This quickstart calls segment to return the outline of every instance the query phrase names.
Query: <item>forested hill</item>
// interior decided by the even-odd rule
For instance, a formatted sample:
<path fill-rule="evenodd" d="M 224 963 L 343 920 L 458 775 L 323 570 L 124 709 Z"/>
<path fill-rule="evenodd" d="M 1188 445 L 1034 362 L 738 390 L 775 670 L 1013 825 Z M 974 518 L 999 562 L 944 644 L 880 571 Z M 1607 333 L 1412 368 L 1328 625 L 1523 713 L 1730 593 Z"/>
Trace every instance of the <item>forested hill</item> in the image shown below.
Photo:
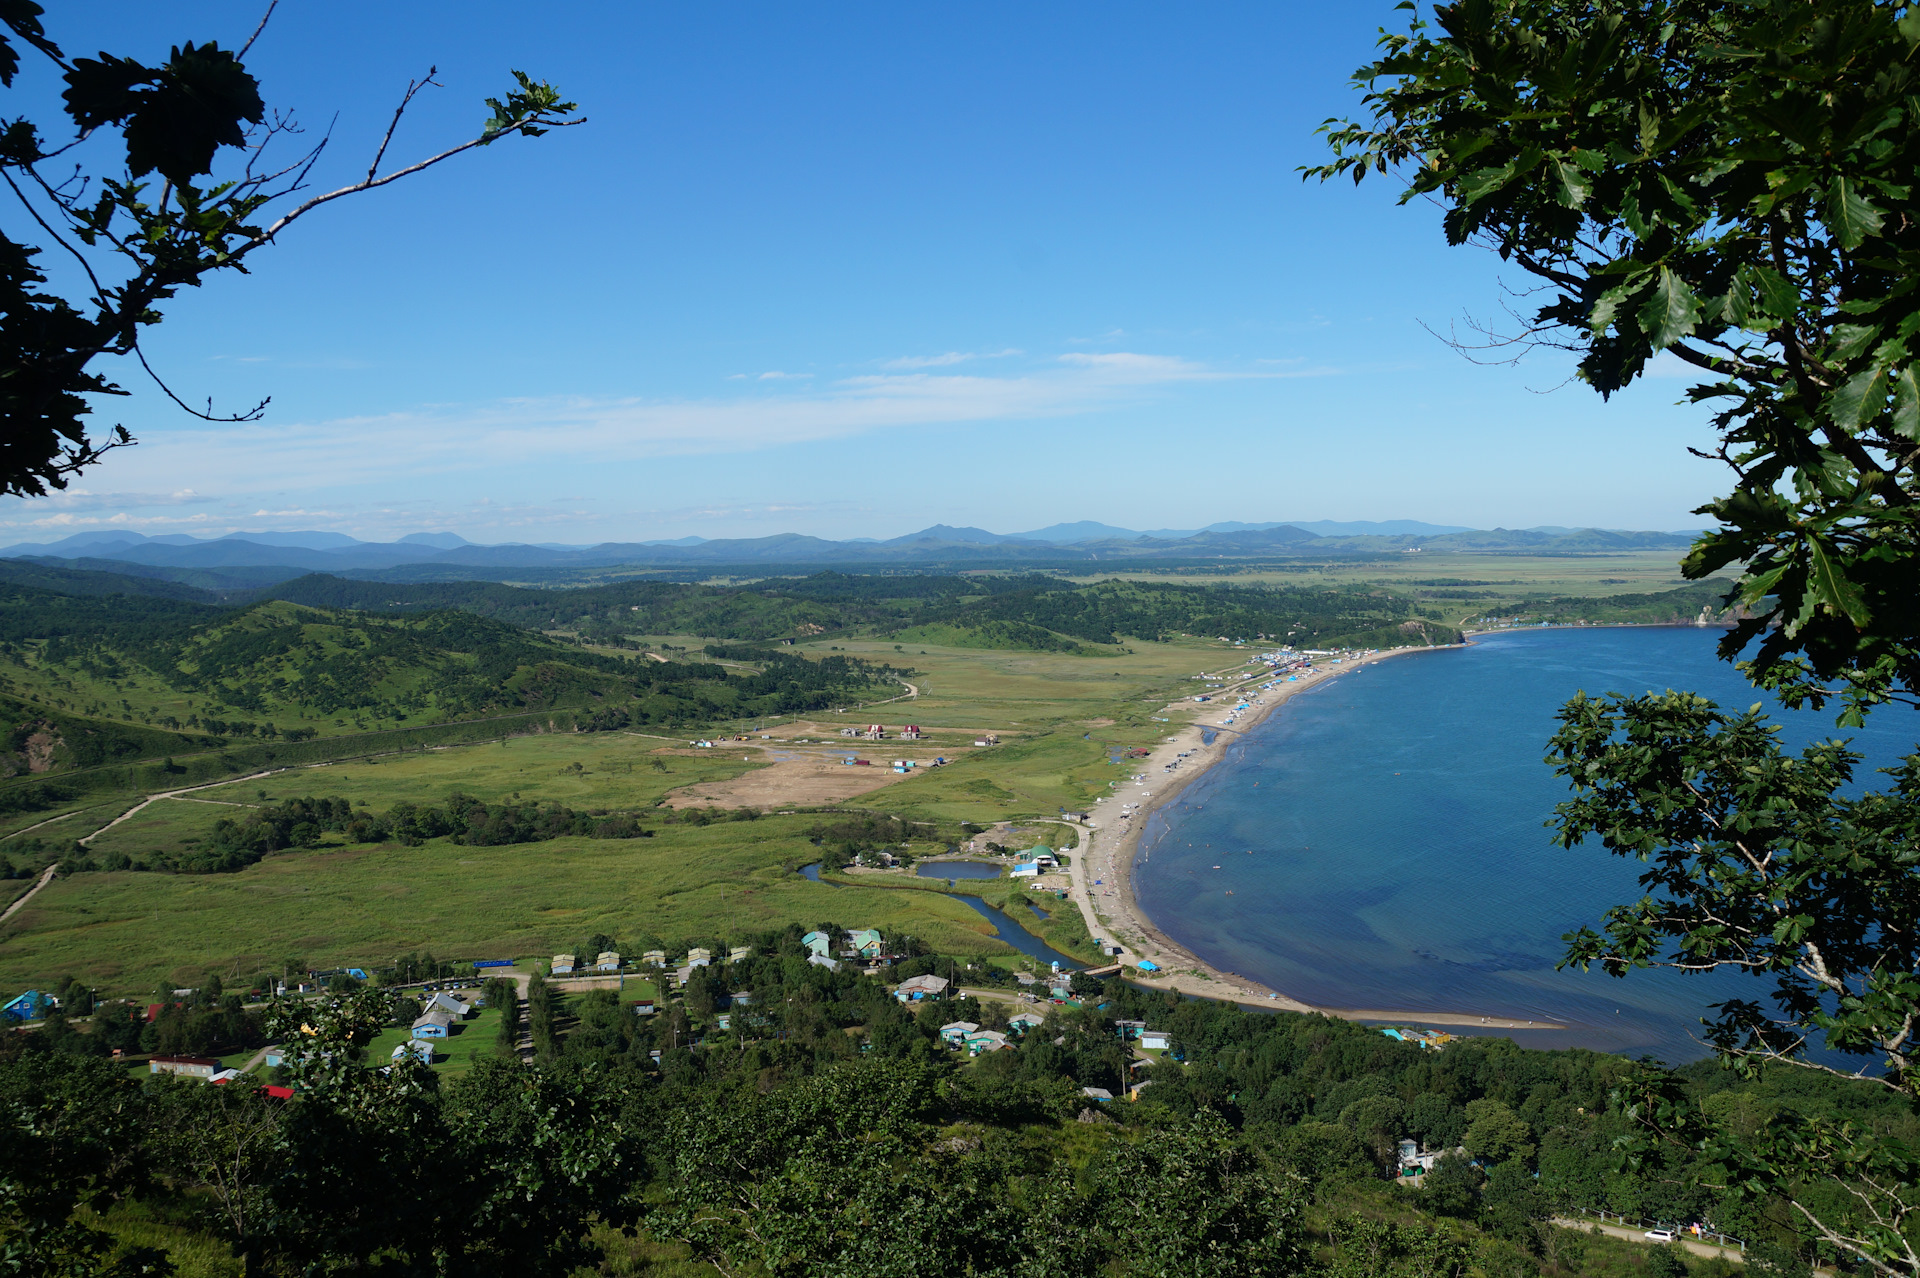
<path fill-rule="evenodd" d="M 747 641 L 859 632 L 970 646 L 1071 650 L 1083 644 L 1109 645 L 1192 634 L 1247 639 L 1290 636 L 1303 643 L 1385 646 L 1409 642 L 1451 643 L 1458 634 L 1402 597 L 1370 588 L 1209 586 L 1113 581 L 1082 585 L 1047 576 L 857 576 L 828 572 L 804 578 L 725 587 L 656 582 L 633 582 L 568 590 L 535 590 L 474 581 L 399 585 L 312 575 L 268 589 L 266 596 L 312 605 L 400 612 L 453 607 L 524 627 L 567 630 L 607 644 L 638 635 L 684 634 Z"/>
<path fill-rule="evenodd" d="M 456 608 L 398 616 L 269 601 L 236 609 L 152 597 L 77 595 L 0 584 L 0 726 L 11 738 L 4 773 L 48 772 L 181 750 L 236 738 L 293 739 L 530 711 L 572 710 L 587 728 L 696 724 L 763 714 L 804 712 L 862 699 L 869 689 L 895 687 L 893 671 L 837 655 L 813 661 L 788 652 L 770 657 L 760 672 L 741 672 L 707 662 L 640 660 L 605 655 Z"/>

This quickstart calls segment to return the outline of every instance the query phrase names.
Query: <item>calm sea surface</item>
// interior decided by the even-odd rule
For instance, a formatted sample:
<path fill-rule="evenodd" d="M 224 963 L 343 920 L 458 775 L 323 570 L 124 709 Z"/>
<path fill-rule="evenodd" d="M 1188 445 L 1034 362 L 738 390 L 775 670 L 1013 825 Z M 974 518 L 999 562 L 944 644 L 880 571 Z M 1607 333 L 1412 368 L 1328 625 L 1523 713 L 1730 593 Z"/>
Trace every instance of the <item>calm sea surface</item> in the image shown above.
<path fill-rule="evenodd" d="M 1599 973 L 1554 972 L 1563 933 L 1599 918 L 1607 906 L 1637 899 L 1639 863 L 1610 856 L 1595 844 L 1565 852 L 1551 845 L 1546 823 L 1569 789 L 1542 761 L 1558 707 L 1574 694 L 1688 689 L 1741 709 L 1763 697 L 1714 657 L 1717 630 L 1662 628 L 1523 631 L 1486 637 L 1471 647 L 1397 656 L 1303 692 L 1227 749 L 1227 757 L 1148 823 L 1134 867 L 1141 903 L 1154 924 L 1209 962 L 1320 1006 L 1420 1012 L 1470 1012 L 1566 1023 L 1569 1031 L 1515 1031 L 1516 1040 L 1532 1046 L 1583 1046 L 1679 1061 L 1706 1054 L 1691 1038 L 1708 1004 L 1736 994 L 1758 998 L 1765 987 L 1757 980 L 1641 971 L 1619 981 Z M 1851 736 L 1870 769 L 1891 762 L 1920 740 L 1920 715 L 1893 706 L 1879 711 L 1864 730 L 1840 733 L 1831 714 L 1791 714 L 1773 706 L 1790 748 L 1831 735 Z"/>

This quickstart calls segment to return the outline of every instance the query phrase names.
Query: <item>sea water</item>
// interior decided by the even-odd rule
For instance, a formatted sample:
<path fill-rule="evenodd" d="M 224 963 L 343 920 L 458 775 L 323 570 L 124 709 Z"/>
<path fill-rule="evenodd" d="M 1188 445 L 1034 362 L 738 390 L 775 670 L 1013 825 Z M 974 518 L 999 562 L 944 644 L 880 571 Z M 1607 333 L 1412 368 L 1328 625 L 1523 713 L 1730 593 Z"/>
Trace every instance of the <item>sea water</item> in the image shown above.
<path fill-rule="evenodd" d="M 1318 1006 L 1392 1011 L 1417 1024 L 1421 1013 L 1451 1012 L 1561 1022 L 1566 1031 L 1503 1031 L 1528 1046 L 1581 1046 L 1680 1061 L 1707 1054 L 1697 1037 L 1709 1004 L 1732 996 L 1763 1000 L 1769 985 L 1752 978 L 1642 970 L 1619 980 L 1599 972 L 1555 971 L 1567 931 L 1598 922 L 1608 906 L 1638 900 L 1641 863 L 1609 855 L 1596 841 L 1568 851 L 1552 845 L 1547 823 L 1571 790 L 1543 761 L 1557 709 L 1577 692 L 1635 694 L 1672 688 L 1698 692 L 1733 710 L 1765 700 L 1789 749 L 1832 736 L 1852 737 L 1866 779 L 1920 742 L 1920 715 L 1899 707 L 1882 708 L 1862 730 L 1837 730 L 1834 711 L 1787 713 L 1714 657 L 1720 631 L 1687 627 L 1505 631 L 1465 647 L 1394 656 L 1295 695 L 1246 737 L 1223 733 L 1225 758 L 1148 821 L 1133 865 L 1141 906 L 1157 927 L 1208 962 Z"/>

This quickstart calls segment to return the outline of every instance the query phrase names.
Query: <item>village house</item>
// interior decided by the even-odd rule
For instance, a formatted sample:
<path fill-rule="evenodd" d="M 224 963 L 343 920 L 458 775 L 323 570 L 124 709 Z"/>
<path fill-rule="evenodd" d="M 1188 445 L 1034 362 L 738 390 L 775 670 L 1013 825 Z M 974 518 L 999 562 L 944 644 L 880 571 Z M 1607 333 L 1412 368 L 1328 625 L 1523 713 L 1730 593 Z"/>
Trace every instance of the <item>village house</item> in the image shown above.
<path fill-rule="evenodd" d="M 417 1039 L 449 1038 L 450 1027 L 455 1023 L 455 1018 L 449 1012 L 436 1008 L 424 1013 L 411 1024 L 410 1036 Z"/>
<path fill-rule="evenodd" d="M 1017 1034 L 1022 1034 L 1045 1023 L 1043 1017 L 1036 1013 L 1030 1012 L 1021 1012 L 1009 1017 L 1009 1026 L 1011 1031 Z"/>
<path fill-rule="evenodd" d="M 665 967 L 668 961 L 668 957 L 664 950 L 655 949 L 647 951 L 643 956 L 643 964 L 656 967 Z"/>
<path fill-rule="evenodd" d="M 921 739 L 923 734 L 921 728 L 917 725 L 907 725 L 902 729 L 901 736 L 906 739 L 916 740 Z"/>
<path fill-rule="evenodd" d="M 1164 1051 L 1170 1049 L 1170 1034 L 1164 1031 L 1146 1030 L 1139 1035 L 1139 1045 L 1142 1050 L 1151 1051 Z"/>
<path fill-rule="evenodd" d="M 1082 1096 L 1100 1103 L 1110 1102 L 1114 1099 L 1113 1094 L 1107 1089 L 1095 1087 L 1082 1087 Z"/>
<path fill-rule="evenodd" d="M 828 933 L 816 930 L 808 933 L 801 938 L 802 944 L 814 955 L 824 957 L 830 954 L 831 946 L 831 939 Z"/>
<path fill-rule="evenodd" d="M 957 1021 L 943 1026 L 939 1031 L 942 1041 L 951 1046 L 959 1047 L 968 1036 L 980 1028 L 976 1022 Z"/>
<path fill-rule="evenodd" d="M 210 1080 L 215 1072 L 221 1069 L 221 1063 L 215 1058 L 192 1056 L 161 1055 L 152 1057 L 149 1062 L 150 1074 L 156 1075 L 165 1074 Z"/>
<path fill-rule="evenodd" d="M 929 975 L 922 975 L 909 978 L 901 983 L 895 990 L 895 998 L 901 1002 L 920 1001 L 939 998 L 950 984 L 946 978 Z"/>
<path fill-rule="evenodd" d="M 976 1056 L 989 1052 L 1003 1049 L 1008 1046 L 1006 1034 L 998 1031 L 977 1030 L 965 1036 L 964 1043 L 969 1055 Z"/>
<path fill-rule="evenodd" d="M 704 948 L 694 948 L 689 950 L 687 957 L 687 966 L 710 966 L 712 957 L 711 949 Z"/>
<path fill-rule="evenodd" d="M 847 940 L 849 949 L 860 958 L 871 959 L 879 957 L 884 947 L 883 935 L 875 929 L 860 929 L 848 932 Z"/>
<path fill-rule="evenodd" d="M 603 972 L 617 972 L 621 966 L 621 955 L 615 951 L 602 951 L 597 957 L 592 970 Z"/>
<path fill-rule="evenodd" d="M 550 975 L 557 976 L 572 975 L 575 968 L 576 956 L 572 954 L 557 954 L 552 957 L 550 967 Z"/>
<path fill-rule="evenodd" d="M 431 1064 L 434 1050 L 431 1042 L 424 1039 L 410 1039 L 396 1045 L 389 1056 L 392 1061 L 399 1061 L 410 1055 L 414 1056 L 423 1064 Z"/>
<path fill-rule="evenodd" d="M 749 946 L 735 946 L 729 950 L 727 962 L 732 963 L 740 962 L 752 957 L 753 949 Z"/>
<path fill-rule="evenodd" d="M 435 994 L 426 1006 L 426 1010 L 442 1010 L 458 1020 L 464 1020 L 474 1009 L 467 1003 L 445 992 L 440 992 Z"/>
<path fill-rule="evenodd" d="M 809 964 L 823 967 L 829 971 L 835 971 L 839 965 L 837 961 L 823 954 L 810 954 L 807 960 Z"/>
<path fill-rule="evenodd" d="M 36 990 L 28 990 L 6 1003 L 0 1008 L 0 1012 L 6 1019 L 24 1022 L 41 1017 L 55 1004 L 55 1000 Z"/>

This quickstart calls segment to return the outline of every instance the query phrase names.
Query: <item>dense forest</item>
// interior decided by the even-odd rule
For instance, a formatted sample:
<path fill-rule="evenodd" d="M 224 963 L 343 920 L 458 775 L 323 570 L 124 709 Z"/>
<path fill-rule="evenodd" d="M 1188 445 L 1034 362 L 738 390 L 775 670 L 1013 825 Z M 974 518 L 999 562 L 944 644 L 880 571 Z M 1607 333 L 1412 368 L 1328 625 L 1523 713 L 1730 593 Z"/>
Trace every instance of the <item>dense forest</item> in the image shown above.
<path fill-rule="evenodd" d="M 1098 1274 L 1571 1275 L 1606 1272 L 1581 1234 L 1548 1226 L 1554 1215 L 1594 1208 L 1673 1223 L 1703 1222 L 1748 1241 L 1750 1263 L 1776 1275 L 1803 1274 L 1818 1254 L 1799 1245 L 1784 1202 L 1729 1194 L 1685 1149 L 1652 1148 L 1626 1158 L 1636 1127 L 1615 1096 L 1652 1066 L 1587 1051 L 1526 1051 L 1503 1039 L 1460 1039 L 1435 1052 L 1322 1016 L 1268 1015 L 1074 975 L 1071 996 L 1025 1033 L 1010 1023 L 1012 975 L 925 952 L 895 959 L 885 979 L 944 974 L 985 994 L 904 1006 L 875 978 L 805 962 L 798 926 L 754 939 L 751 956 L 720 969 L 695 968 L 655 1016 L 641 1017 L 613 990 L 566 995 L 534 979 L 522 1001 L 507 980 L 488 983 L 489 1005 L 506 1005 L 498 1057 L 448 1081 L 408 1062 L 377 1070 L 354 1045 L 420 1004 L 341 976 L 322 1002 L 248 1008 L 237 994 L 200 990 L 150 1024 L 109 1004 L 78 1028 L 57 1015 L 42 1030 L 0 1038 L 0 1093 L 13 1130 L 0 1155 L 14 1193 L 0 1204 L 0 1231 L 70 1256 L 131 1254 L 142 1221 L 217 1240 L 259 1274 L 332 1272 L 369 1265 L 404 1273 L 529 1274 L 605 1273 L 1094 1275 Z M 1920 1139 L 1915 1115 L 1885 1089 L 1781 1066 L 1747 1078 L 1703 1064 L 1674 1079 L 1739 1134 L 1789 1111 L 1836 1117 L 1898 1139 Z M 292 1097 L 274 1097 L 245 1078 L 223 1087 L 135 1078 L 103 1059 L 110 1047 L 212 1051 L 266 1043 L 296 1024 L 318 1030 L 280 1074 Z M 942 1043 L 940 1027 L 960 1020 L 1009 1033 L 1009 1047 L 972 1058 Z M 1400 1185 L 1399 1141 L 1447 1153 L 1417 1187 Z M 1704 1265 L 1669 1248 L 1635 1273 L 1680 1278 Z M 1128 1039 L 1130 1021 L 1170 1033 L 1171 1051 L 1152 1059 Z M 699 943 L 724 952 L 723 938 L 680 938 L 671 953 Z M 715 1018 L 732 1001 L 731 1029 Z"/>
<path fill-rule="evenodd" d="M 124 576 L 9 562 L 0 565 L 0 578 L 17 597 L 65 598 L 44 620 L 24 623 L 24 635 L 59 633 L 167 643 L 219 610 L 279 601 L 322 610 L 394 617 L 462 613 L 525 631 L 559 632 L 599 645 L 630 648 L 644 636 L 680 634 L 743 642 L 867 635 L 969 646 L 1071 652 L 1187 635 L 1253 640 L 1263 636 L 1319 646 L 1379 647 L 1409 642 L 1452 643 L 1459 633 L 1443 620 L 1469 601 L 1537 620 L 1606 622 L 1691 621 L 1705 607 L 1719 609 L 1724 589 L 1707 583 L 1663 592 L 1576 599 L 1544 599 L 1511 591 L 1337 586 L 1199 585 L 1119 580 L 1079 584 L 1042 574 L 856 575 L 834 572 L 727 587 L 651 580 L 563 589 L 538 589 L 479 581 L 387 583 L 312 574 L 252 592 L 214 592 Z M 119 617 L 111 595 L 144 595 L 128 616 Z M 22 627 L 0 615 L 0 638 Z"/>
<path fill-rule="evenodd" d="M 320 606 L 402 611 L 452 607 L 533 628 L 564 628 L 601 642 L 617 642 L 626 636 L 689 633 L 721 639 L 761 640 L 859 632 L 913 639 L 923 627 L 940 627 L 950 635 L 985 635 L 993 646 L 1071 651 L 1083 644 L 1115 645 L 1129 638 L 1153 640 L 1188 634 L 1248 639 L 1264 636 L 1327 643 L 1404 642 L 1406 633 L 1449 642 L 1455 631 L 1423 623 L 1413 601 L 1374 588 L 1213 586 L 1111 581 L 1081 585 L 1042 575 L 858 576 L 826 572 L 805 578 L 726 587 L 642 581 L 564 591 L 532 590 L 489 583 L 379 584 L 315 575 L 270 588 L 271 596 Z"/>
<path fill-rule="evenodd" d="M 235 739 L 297 741 L 342 730 L 445 722 L 526 711 L 572 710 L 587 731 L 649 724 L 679 726 L 740 717 L 815 711 L 897 690 L 896 670 L 836 653 L 814 660 L 790 651 L 762 653 L 756 670 L 697 660 L 643 660 L 605 654 L 456 608 L 396 616 L 268 601 L 235 608 L 148 596 L 67 595 L 13 585 L 0 588 L 0 728 L 8 735 L 0 766 L 9 775 L 49 773 L 221 745 Z"/>

